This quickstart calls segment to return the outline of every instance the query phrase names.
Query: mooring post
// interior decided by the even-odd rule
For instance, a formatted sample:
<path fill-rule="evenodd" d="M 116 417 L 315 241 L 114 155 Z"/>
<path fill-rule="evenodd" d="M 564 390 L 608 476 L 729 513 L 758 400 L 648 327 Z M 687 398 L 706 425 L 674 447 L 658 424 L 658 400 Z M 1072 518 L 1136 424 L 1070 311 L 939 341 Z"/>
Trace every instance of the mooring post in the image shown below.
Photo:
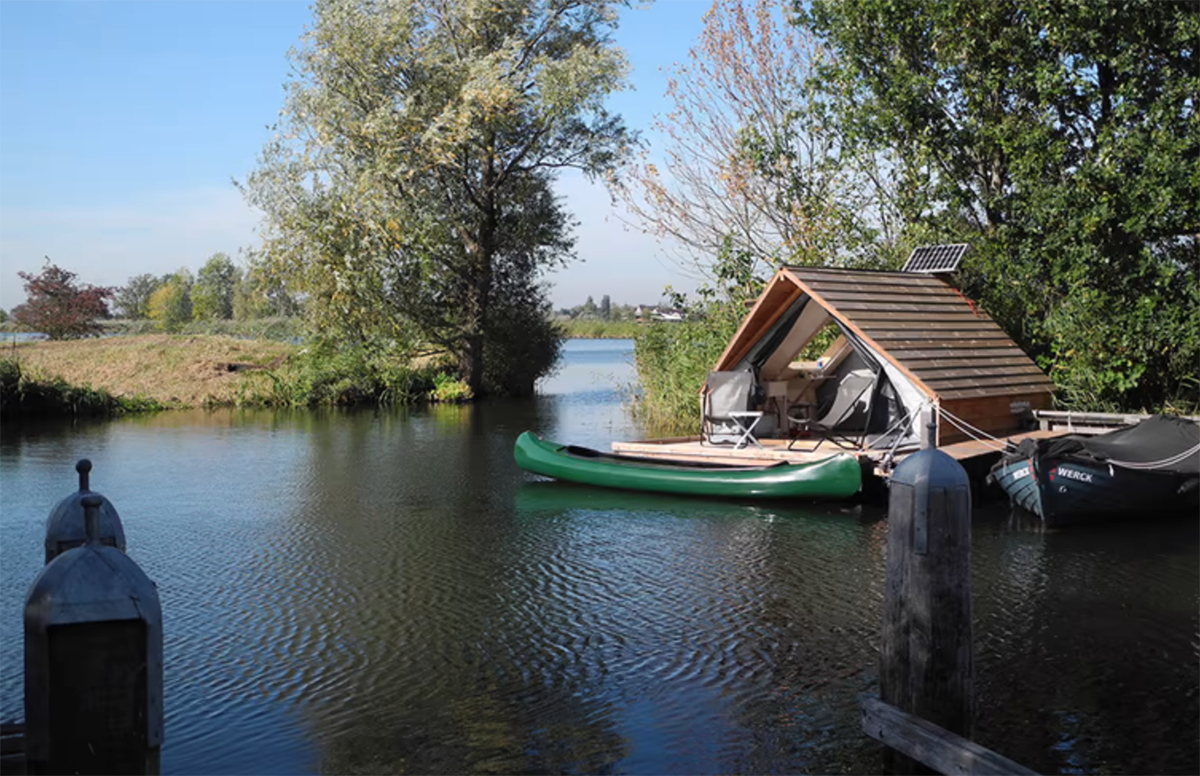
<path fill-rule="evenodd" d="M 920 430 L 919 445 L 922 450 L 930 448 L 937 447 L 937 433 L 936 408 L 931 405 L 924 405 L 920 410 L 918 416 L 918 421 Z"/>
<path fill-rule="evenodd" d="M 28 774 L 158 774 L 163 733 L 163 639 L 161 611 L 157 589 L 142 570 L 123 552 L 102 542 L 104 498 L 86 490 L 77 502 L 83 511 L 84 543 L 56 554 L 34 579 L 27 594 L 24 613 L 25 659 L 25 759 Z"/>
<path fill-rule="evenodd" d="M 971 505 L 969 477 L 961 465 L 942 451 L 930 447 L 908 457 L 899 464 L 891 477 L 888 516 L 888 550 L 880 672 L 881 701 L 969 739 L 973 730 L 974 708 L 971 585 L 970 581 Z M 897 774 L 930 773 L 917 762 L 884 747 L 884 769 Z"/>

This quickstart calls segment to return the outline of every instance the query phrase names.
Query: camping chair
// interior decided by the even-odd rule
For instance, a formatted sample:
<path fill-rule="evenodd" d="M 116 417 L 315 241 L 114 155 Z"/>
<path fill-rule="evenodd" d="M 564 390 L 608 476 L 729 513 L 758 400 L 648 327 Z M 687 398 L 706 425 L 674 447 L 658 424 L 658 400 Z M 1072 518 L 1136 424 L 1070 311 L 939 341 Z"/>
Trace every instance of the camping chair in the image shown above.
<path fill-rule="evenodd" d="M 702 403 L 702 427 L 701 442 L 712 444 L 734 444 L 738 449 L 750 443 L 762 447 L 754 435 L 754 428 L 764 414 L 753 409 L 761 390 L 751 370 L 710 372 L 706 380 Z"/>
<path fill-rule="evenodd" d="M 870 414 L 871 403 L 876 377 L 872 370 L 863 368 L 847 372 L 840 381 L 832 400 L 815 419 L 807 415 L 797 417 L 789 414 L 789 422 L 795 432 L 802 434 L 816 434 L 819 438 L 815 450 L 826 440 L 844 449 L 856 449 L 861 446 L 861 438 L 857 439 L 841 430 L 853 427 L 861 420 L 861 429 L 865 437 Z M 794 437 L 789 443 L 788 450 L 797 441 Z"/>

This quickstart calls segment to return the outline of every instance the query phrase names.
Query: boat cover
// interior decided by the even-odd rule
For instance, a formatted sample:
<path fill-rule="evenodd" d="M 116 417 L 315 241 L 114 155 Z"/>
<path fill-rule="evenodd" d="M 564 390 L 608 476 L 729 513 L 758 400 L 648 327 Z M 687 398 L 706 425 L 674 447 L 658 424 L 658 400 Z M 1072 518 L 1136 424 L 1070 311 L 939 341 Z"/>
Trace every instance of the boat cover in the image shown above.
<path fill-rule="evenodd" d="M 1040 456 L 1059 458 L 1074 457 L 1102 462 L 1143 464 L 1165 462 L 1151 470 L 1174 473 L 1200 475 L 1200 424 L 1179 417 L 1155 415 L 1134 426 L 1095 436 L 1073 435 L 1052 439 L 1040 440 L 1026 439 L 1019 445 L 1017 456 L 1026 458 Z"/>

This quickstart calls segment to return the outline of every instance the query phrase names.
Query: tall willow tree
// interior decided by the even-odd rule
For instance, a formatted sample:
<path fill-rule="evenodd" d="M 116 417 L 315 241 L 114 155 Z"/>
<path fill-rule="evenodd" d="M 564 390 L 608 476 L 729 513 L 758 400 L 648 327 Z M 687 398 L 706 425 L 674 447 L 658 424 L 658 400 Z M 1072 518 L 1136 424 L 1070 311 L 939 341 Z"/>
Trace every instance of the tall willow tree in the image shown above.
<path fill-rule="evenodd" d="M 619 4 L 608 0 L 317 0 L 313 25 L 292 57 L 295 70 L 279 129 L 242 189 L 250 202 L 265 212 L 263 257 L 291 290 L 306 295 L 312 324 L 358 343 L 435 345 L 455 355 L 463 377 L 477 394 L 499 391 L 524 394 L 556 358 L 559 341 L 545 314 L 549 307 L 540 281 L 547 270 L 565 264 L 573 251 L 569 219 L 551 189 L 556 171 L 570 167 L 594 176 L 610 174 L 627 151 L 628 136 L 621 120 L 605 111 L 604 98 L 625 86 L 626 64 L 611 40 Z"/>

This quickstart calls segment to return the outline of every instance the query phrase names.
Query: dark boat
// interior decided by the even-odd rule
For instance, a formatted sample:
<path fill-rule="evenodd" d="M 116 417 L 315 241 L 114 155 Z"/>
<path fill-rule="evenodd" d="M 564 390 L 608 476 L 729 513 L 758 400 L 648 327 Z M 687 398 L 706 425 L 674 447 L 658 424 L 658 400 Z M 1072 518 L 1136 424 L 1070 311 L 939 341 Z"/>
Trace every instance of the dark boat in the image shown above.
<path fill-rule="evenodd" d="M 1051 439 L 1026 439 L 1015 448 L 1005 452 L 992 469 L 988 479 L 997 483 L 1016 505 L 1040 517 L 1047 527 L 1119 517 L 1151 517 L 1200 510 L 1200 424 L 1173 416 L 1153 416 L 1134 426 L 1095 436 L 1073 435 Z"/>

